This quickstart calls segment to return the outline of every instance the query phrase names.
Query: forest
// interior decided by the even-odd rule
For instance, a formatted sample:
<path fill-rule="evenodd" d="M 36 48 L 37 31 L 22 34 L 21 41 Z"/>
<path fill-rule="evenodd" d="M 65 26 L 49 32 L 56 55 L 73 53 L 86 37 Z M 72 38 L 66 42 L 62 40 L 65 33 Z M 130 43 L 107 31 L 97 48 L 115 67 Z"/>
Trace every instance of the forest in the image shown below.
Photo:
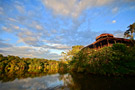
<path fill-rule="evenodd" d="M 53 74 L 58 72 L 59 62 L 60 61 L 52 60 L 43 59 L 33 58 L 21 58 L 18 56 L 9 55 L 7 56 L 3 56 L 1 53 L 0 55 L 0 80 L 2 80 L 4 82 L 8 81 L 12 81 L 17 78 L 19 79 L 24 78 L 30 77 L 34 77 L 38 76 L 36 77 L 43 76 L 49 74 Z"/>
<path fill-rule="evenodd" d="M 36 58 L 21 58 L 17 56 L 7 55 L 9 56 L 3 56 L 1 53 L 0 56 L 0 73 L 4 73 L 3 72 L 7 73 L 19 71 L 21 72 L 21 71 L 36 72 L 41 72 L 41 71 L 45 72 L 49 70 L 58 70 L 58 68 L 59 62 L 55 60 L 40 59 Z"/>

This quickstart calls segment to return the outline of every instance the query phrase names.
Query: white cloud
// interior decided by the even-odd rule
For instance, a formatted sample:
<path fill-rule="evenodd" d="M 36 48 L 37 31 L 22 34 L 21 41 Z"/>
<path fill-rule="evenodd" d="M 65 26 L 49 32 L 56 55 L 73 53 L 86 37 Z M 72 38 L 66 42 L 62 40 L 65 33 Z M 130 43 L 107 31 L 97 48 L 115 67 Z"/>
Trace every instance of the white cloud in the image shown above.
<path fill-rule="evenodd" d="M 21 5 L 17 5 L 15 6 L 16 8 L 20 13 L 24 13 L 25 12 L 25 8 Z"/>
<path fill-rule="evenodd" d="M 129 7 L 131 8 L 129 9 L 134 10 L 135 8 L 135 7 L 134 5 Z"/>
<path fill-rule="evenodd" d="M 30 27 L 37 30 L 43 30 L 43 28 L 41 24 L 40 26 L 40 22 L 34 20 L 30 23 L 32 24 L 27 25 Z"/>
<path fill-rule="evenodd" d="M 18 26 L 13 24 L 9 24 L 8 28 L 11 28 L 12 31 L 19 30 L 21 28 Z"/>
<path fill-rule="evenodd" d="M 7 30 L 8 28 L 4 26 L 2 28 L 3 30 Z"/>
<path fill-rule="evenodd" d="M 4 8 L 0 7 L 0 11 L 3 11 L 3 9 Z"/>
<path fill-rule="evenodd" d="M 13 32 L 12 31 L 11 29 L 4 26 L 3 25 L 2 30 L 9 32 Z"/>
<path fill-rule="evenodd" d="M 118 7 L 114 7 L 112 10 L 112 13 L 117 13 L 119 9 Z"/>
<path fill-rule="evenodd" d="M 37 27 L 35 28 L 39 30 L 43 29 L 43 27 L 39 25 L 34 26 Z"/>
<path fill-rule="evenodd" d="M 124 31 L 118 30 L 113 33 L 115 37 L 122 38 L 124 37 Z"/>
<path fill-rule="evenodd" d="M 9 18 L 7 19 L 13 22 L 17 22 L 17 20 L 13 18 Z"/>
<path fill-rule="evenodd" d="M 0 14 L 3 14 L 3 9 L 4 8 L 0 7 Z"/>
<path fill-rule="evenodd" d="M 2 26 L 2 30 L 6 31 L 7 32 L 12 32 L 16 30 L 19 30 L 20 28 L 21 27 L 11 24 L 8 25 L 10 26 Z"/>
<path fill-rule="evenodd" d="M 5 43 L 6 44 L 1 43 L 3 44 L 0 43 L 0 53 L 2 53 L 4 55 L 13 55 L 22 57 L 37 58 L 44 58 L 48 59 L 59 60 L 59 59 L 61 56 L 55 53 L 52 53 L 47 49 L 41 47 L 27 46 L 13 46 L 9 45 L 5 47 L 5 46 L 2 45 L 8 45 Z"/>
<path fill-rule="evenodd" d="M 20 29 L 19 26 L 14 26 L 14 29 L 18 29 L 16 30 Z"/>
<path fill-rule="evenodd" d="M 42 0 L 45 6 L 46 7 L 51 8 L 54 12 L 56 14 L 69 15 L 74 17 L 78 17 L 81 13 L 82 11 L 88 8 L 91 8 L 97 6 L 101 6 L 109 4 L 113 1 L 115 0 L 79 0 L 81 1 L 75 0 Z"/>
<path fill-rule="evenodd" d="M 5 43 L 1 42 L 4 41 L 0 39 L 0 48 L 11 47 L 12 45 Z"/>
<path fill-rule="evenodd" d="M 112 23 L 116 23 L 116 20 L 113 20 Z"/>
<path fill-rule="evenodd" d="M 23 42 L 28 45 L 31 45 L 36 46 L 40 45 L 39 41 L 40 43 L 39 39 L 40 35 L 33 32 L 27 29 L 21 29 L 23 30 L 16 35 L 19 37 L 18 43 Z"/>
<path fill-rule="evenodd" d="M 57 34 L 57 30 L 52 30 L 51 32 L 55 34 L 56 32 Z"/>
<path fill-rule="evenodd" d="M 57 44 L 53 43 L 55 44 L 49 43 L 47 44 L 49 45 L 43 45 L 42 47 L 50 49 L 61 50 L 67 50 L 71 49 L 71 46 L 69 46 L 62 44 Z"/>

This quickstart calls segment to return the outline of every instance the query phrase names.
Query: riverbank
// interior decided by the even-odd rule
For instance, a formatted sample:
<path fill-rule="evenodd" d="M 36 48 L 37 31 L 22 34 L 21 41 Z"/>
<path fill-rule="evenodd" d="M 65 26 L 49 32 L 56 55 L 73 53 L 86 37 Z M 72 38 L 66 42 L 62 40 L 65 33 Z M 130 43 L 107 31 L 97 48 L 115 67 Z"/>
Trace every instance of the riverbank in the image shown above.
<path fill-rule="evenodd" d="M 77 72 L 82 73 L 88 73 L 102 75 L 111 76 L 109 75 L 116 76 L 135 76 L 135 47 L 127 47 L 126 45 L 122 44 L 115 44 L 111 47 L 105 47 L 98 50 L 92 50 L 88 48 L 86 48 L 82 50 L 73 57 L 71 62 L 69 63 L 68 67 L 69 71 Z"/>

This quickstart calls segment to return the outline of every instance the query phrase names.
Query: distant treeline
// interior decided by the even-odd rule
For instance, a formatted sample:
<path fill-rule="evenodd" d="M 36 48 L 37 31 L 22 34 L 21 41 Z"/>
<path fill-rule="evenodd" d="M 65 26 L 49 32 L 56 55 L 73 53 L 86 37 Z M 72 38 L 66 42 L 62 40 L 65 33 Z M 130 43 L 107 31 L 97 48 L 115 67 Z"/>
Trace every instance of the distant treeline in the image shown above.
<path fill-rule="evenodd" d="M 53 60 L 42 59 L 34 58 L 21 58 L 17 56 L 7 55 L 9 56 L 3 56 L 1 53 L 0 56 L 0 73 L 7 73 L 16 72 L 20 71 L 19 72 L 23 71 L 32 72 L 39 72 L 43 71 L 41 72 L 46 72 L 51 70 L 52 71 L 58 71 L 59 61 Z"/>

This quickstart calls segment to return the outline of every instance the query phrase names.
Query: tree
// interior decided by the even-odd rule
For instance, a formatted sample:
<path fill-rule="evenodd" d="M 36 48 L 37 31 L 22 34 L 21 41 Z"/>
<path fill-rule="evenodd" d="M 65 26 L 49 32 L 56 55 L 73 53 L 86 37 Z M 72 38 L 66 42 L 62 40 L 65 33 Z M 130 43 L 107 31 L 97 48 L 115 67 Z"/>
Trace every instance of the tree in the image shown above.
<path fill-rule="evenodd" d="M 0 55 L 0 73 L 5 72 L 15 72 L 20 73 L 20 72 L 25 70 L 26 71 L 35 72 L 39 72 L 45 69 L 56 70 L 58 70 L 58 63 L 60 63 L 54 60 L 43 59 L 33 58 L 21 58 L 17 56 L 10 55 L 6 56 L 3 56 L 1 53 Z"/>
<path fill-rule="evenodd" d="M 132 24 L 128 26 L 129 29 L 125 31 L 124 36 L 125 37 L 131 37 L 129 38 L 133 40 L 134 39 L 133 34 L 134 32 L 135 34 L 135 23 Z"/>
<path fill-rule="evenodd" d="M 2 53 L 1 55 L 0 53 L 0 63 L 2 61 L 3 57 Z"/>
<path fill-rule="evenodd" d="M 77 46 L 72 46 L 72 50 L 69 50 L 69 51 L 65 53 L 66 52 L 62 52 L 61 54 L 63 57 L 62 56 L 61 61 L 65 61 L 69 62 L 73 59 L 71 58 L 76 55 L 84 46 L 80 45 L 75 45 Z"/>
<path fill-rule="evenodd" d="M 73 56 L 77 54 L 84 46 L 80 45 L 75 45 L 77 46 L 72 46 L 72 50 L 68 50 L 70 51 L 66 54 Z"/>

